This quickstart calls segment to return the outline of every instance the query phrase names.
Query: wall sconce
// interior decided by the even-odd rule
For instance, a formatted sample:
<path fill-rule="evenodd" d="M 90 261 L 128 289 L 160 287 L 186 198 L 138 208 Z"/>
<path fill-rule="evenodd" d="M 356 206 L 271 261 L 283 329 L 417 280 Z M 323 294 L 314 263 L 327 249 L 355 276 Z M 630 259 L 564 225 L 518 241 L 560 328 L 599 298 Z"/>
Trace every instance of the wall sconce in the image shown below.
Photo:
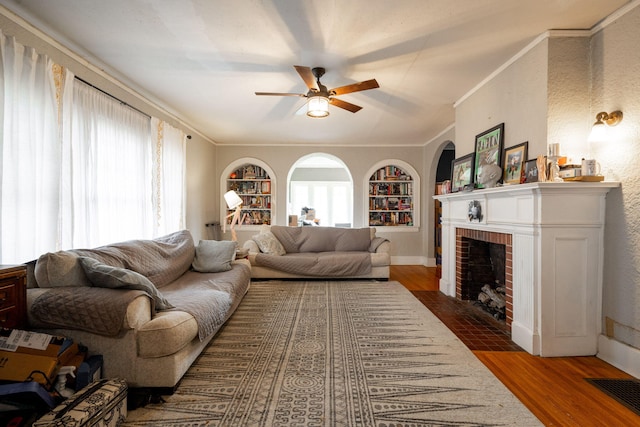
<path fill-rule="evenodd" d="M 307 116 L 314 118 L 321 118 L 329 116 L 329 101 L 327 97 L 321 96 L 314 96 L 309 99 L 308 104 Z"/>
<path fill-rule="evenodd" d="M 596 115 L 596 121 L 593 125 L 592 129 L 588 138 L 588 142 L 602 142 L 606 140 L 607 133 L 606 128 L 608 126 L 615 126 L 621 121 L 623 117 L 623 112 L 619 111 L 614 111 L 608 114 L 605 112 L 601 112 Z"/>

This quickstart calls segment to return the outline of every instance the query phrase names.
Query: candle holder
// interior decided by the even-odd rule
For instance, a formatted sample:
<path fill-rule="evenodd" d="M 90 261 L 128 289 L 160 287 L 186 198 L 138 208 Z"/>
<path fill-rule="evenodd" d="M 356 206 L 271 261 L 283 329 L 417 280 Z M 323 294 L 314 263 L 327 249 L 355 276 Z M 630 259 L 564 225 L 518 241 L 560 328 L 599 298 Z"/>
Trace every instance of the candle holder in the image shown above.
<path fill-rule="evenodd" d="M 549 181 L 556 182 L 565 182 L 560 176 L 560 169 L 558 164 L 558 160 L 561 156 L 560 155 L 560 143 L 553 143 L 549 144 L 548 151 L 548 158 L 550 159 L 551 163 L 549 171 Z"/>
<path fill-rule="evenodd" d="M 559 174 L 560 170 L 558 163 L 559 156 L 551 156 L 549 157 L 551 161 L 549 173 L 549 180 L 555 182 L 564 182 L 564 181 L 560 176 Z"/>

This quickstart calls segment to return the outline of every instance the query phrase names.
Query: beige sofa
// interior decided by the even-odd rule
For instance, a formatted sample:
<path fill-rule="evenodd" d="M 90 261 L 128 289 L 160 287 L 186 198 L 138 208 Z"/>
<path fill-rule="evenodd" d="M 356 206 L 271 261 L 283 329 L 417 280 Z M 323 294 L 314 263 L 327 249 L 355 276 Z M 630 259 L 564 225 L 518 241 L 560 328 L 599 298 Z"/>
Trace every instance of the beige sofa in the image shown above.
<path fill-rule="evenodd" d="M 349 228 L 309 226 L 305 227 L 274 226 L 264 226 L 261 231 L 243 244 L 243 248 L 248 250 L 248 258 L 251 264 L 251 275 L 253 279 L 375 279 L 388 280 L 390 272 L 390 241 L 376 236 L 376 228 Z"/>
<path fill-rule="evenodd" d="M 130 387 L 174 388 L 193 362 L 237 307 L 250 286 L 250 266 L 248 260 L 235 260 L 235 242 L 201 241 L 197 248 L 188 230 L 152 240 L 135 240 L 86 250 L 74 250 L 43 254 L 32 267 L 28 276 L 27 304 L 30 328 L 51 334 L 69 337 L 88 348 L 90 354 L 100 354 L 104 356 L 103 377 L 125 379 Z M 116 279 L 115 283 L 100 281 L 106 272 L 107 279 Z M 227 244 L 233 244 L 231 255 Z"/>

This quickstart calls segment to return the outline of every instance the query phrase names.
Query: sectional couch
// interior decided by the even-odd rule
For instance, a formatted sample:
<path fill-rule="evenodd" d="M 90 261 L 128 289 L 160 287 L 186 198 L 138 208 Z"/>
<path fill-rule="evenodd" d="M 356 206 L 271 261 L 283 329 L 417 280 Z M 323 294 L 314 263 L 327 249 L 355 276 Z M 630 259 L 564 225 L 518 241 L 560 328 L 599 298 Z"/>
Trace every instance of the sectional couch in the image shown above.
<path fill-rule="evenodd" d="M 375 279 L 388 280 L 390 272 L 390 243 L 387 239 L 376 236 L 376 228 L 347 228 L 314 226 L 296 227 L 278 226 L 263 226 L 262 230 L 242 245 L 249 253 L 248 257 L 251 264 L 251 276 L 255 279 Z"/>
<path fill-rule="evenodd" d="M 201 241 L 196 247 L 189 231 L 184 230 L 153 240 L 135 240 L 89 249 L 70 250 L 44 254 L 28 266 L 28 316 L 30 328 L 51 334 L 69 337 L 89 348 L 89 354 L 102 354 L 104 359 L 103 376 L 125 379 L 130 387 L 174 388 L 193 362 L 237 307 L 250 286 L 250 265 L 246 259 L 235 260 L 235 242 Z"/>

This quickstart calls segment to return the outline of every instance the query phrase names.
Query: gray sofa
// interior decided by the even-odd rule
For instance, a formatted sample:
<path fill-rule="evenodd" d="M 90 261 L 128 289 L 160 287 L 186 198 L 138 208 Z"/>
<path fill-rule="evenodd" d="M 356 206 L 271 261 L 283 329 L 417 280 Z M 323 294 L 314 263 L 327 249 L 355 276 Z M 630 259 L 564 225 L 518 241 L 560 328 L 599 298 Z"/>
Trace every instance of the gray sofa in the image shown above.
<path fill-rule="evenodd" d="M 103 377 L 125 379 L 130 387 L 174 388 L 189 367 L 237 307 L 250 286 L 250 266 L 248 260 L 235 260 L 235 242 L 201 241 L 196 248 L 190 233 L 185 230 L 152 240 L 136 240 L 90 249 L 71 250 L 44 254 L 28 270 L 27 306 L 30 329 L 71 338 L 89 348 L 89 354 L 100 354 L 104 356 Z"/>
<path fill-rule="evenodd" d="M 388 280 L 390 272 L 390 241 L 376 236 L 375 228 L 301 227 L 274 226 L 264 226 L 261 231 L 243 244 L 243 248 L 248 250 L 248 258 L 251 264 L 251 275 L 253 279 L 376 279 Z"/>

